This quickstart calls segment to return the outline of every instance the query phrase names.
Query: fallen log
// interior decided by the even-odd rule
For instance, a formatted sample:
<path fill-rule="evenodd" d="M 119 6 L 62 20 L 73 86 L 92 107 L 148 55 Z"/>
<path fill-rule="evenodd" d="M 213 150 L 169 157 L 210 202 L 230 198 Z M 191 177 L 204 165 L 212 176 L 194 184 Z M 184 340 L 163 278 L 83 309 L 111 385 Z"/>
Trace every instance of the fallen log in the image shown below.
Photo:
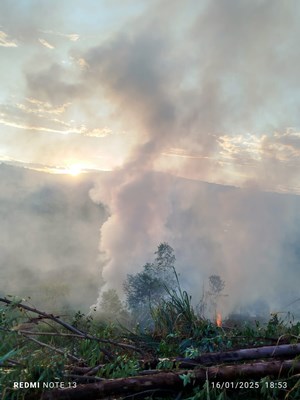
<path fill-rule="evenodd" d="M 252 348 L 242 349 L 224 352 L 210 353 L 206 353 L 192 359 L 188 358 L 182 358 L 178 357 L 174 360 L 180 368 L 192 368 L 193 366 L 202 365 L 208 366 L 209 365 L 214 365 L 222 363 L 231 362 L 249 361 L 250 360 L 281 357 L 290 357 L 300 355 L 300 344 L 284 344 L 286 345 L 271 346 L 267 346 Z"/>
<path fill-rule="evenodd" d="M 300 373 L 300 362 L 296 362 L 291 359 L 286 361 L 273 361 L 215 367 L 202 368 L 190 371 L 163 372 L 157 375 L 139 376 L 110 380 L 106 380 L 102 382 L 80 385 L 76 388 L 56 389 L 42 393 L 41 400 L 82 400 L 87 399 L 94 400 L 108 397 L 114 395 L 123 395 L 134 394 L 146 391 L 171 390 L 179 392 L 185 390 L 190 390 L 196 386 L 202 386 L 206 381 L 223 382 L 232 382 L 236 380 L 259 379 L 263 377 L 270 376 L 276 378 L 280 378 L 288 376 L 291 370 L 295 373 Z M 184 387 L 183 380 L 180 376 L 190 374 L 191 380 Z"/>

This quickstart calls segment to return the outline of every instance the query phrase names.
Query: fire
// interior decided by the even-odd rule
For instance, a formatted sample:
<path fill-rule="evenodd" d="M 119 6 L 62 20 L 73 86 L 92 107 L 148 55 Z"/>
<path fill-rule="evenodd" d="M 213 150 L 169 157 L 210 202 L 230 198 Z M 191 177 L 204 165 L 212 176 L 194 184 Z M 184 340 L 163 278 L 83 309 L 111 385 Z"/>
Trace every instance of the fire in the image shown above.
<path fill-rule="evenodd" d="M 216 324 L 218 327 L 222 327 L 222 318 L 221 313 L 217 313 L 216 316 Z"/>

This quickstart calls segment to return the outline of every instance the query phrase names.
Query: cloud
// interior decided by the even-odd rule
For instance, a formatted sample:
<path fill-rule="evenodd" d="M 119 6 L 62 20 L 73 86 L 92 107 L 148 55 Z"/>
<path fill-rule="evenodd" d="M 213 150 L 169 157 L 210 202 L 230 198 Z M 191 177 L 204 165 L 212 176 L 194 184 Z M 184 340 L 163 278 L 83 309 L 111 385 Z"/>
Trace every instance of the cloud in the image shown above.
<path fill-rule="evenodd" d="M 105 127 L 101 129 L 97 128 L 95 128 L 91 130 L 87 130 L 87 129 L 83 132 L 86 136 L 99 137 L 105 137 L 112 134 L 113 133 L 112 130 L 106 127 Z"/>
<path fill-rule="evenodd" d="M 0 124 L 5 132 L 1 139 L 0 152 L 2 156 L 1 159 L 16 159 L 26 163 L 35 163 L 66 168 L 71 165 L 80 164 L 89 169 L 110 170 L 120 165 L 123 161 L 124 153 L 130 144 L 126 135 L 111 130 L 103 124 L 92 121 L 89 125 L 81 124 L 67 116 L 71 106 L 67 103 L 54 105 L 30 98 L 21 102 L 0 106 Z"/>
<path fill-rule="evenodd" d="M 57 116 L 63 115 L 71 104 L 67 103 L 54 107 L 49 103 L 47 103 L 33 99 L 27 99 L 26 104 L 18 103 L 16 105 L 0 107 L 0 123 L 6 126 L 24 130 L 28 132 L 32 131 L 54 133 L 65 135 L 78 135 L 102 138 L 113 134 L 112 130 L 106 127 L 102 128 L 94 128 L 85 126 L 84 124 L 78 125 L 73 121 L 67 122 L 63 119 L 58 119 Z M 34 114 L 34 118 L 30 117 L 28 122 L 28 116 L 30 116 Z"/>
<path fill-rule="evenodd" d="M 28 131 L 34 131 L 58 133 L 66 134 L 70 132 L 68 131 L 64 131 L 48 128 L 50 127 L 40 126 L 28 125 L 9 120 L 8 120 L 4 118 L 0 118 L 0 124 L 2 124 L 8 127 L 11 127 Z"/>
<path fill-rule="evenodd" d="M 17 41 L 9 38 L 9 36 L 5 33 L 6 32 L 0 31 L 0 46 L 5 47 L 18 47 Z"/>
<path fill-rule="evenodd" d="M 76 33 L 68 34 L 63 33 L 59 32 L 57 32 L 49 30 L 40 30 L 41 34 L 42 33 L 48 34 L 65 38 L 69 39 L 71 41 L 75 42 L 79 40 L 80 36 L 80 35 Z"/>
<path fill-rule="evenodd" d="M 84 124 L 79 125 L 74 121 L 65 122 L 64 116 L 71 107 L 71 103 L 66 103 L 54 106 L 48 102 L 41 101 L 33 98 L 26 98 L 23 103 L 17 103 L 13 105 L 4 105 L 0 106 L 0 124 L 7 126 L 13 127 L 27 131 L 34 131 L 59 133 L 64 135 L 69 134 L 74 134 L 92 137 L 104 138 L 115 133 L 109 127 L 101 127 L 87 126 Z"/>
<path fill-rule="evenodd" d="M 219 138 L 220 154 L 221 160 L 229 162 L 231 166 L 244 171 L 248 178 L 246 183 L 255 182 L 261 189 L 287 191 L 287 188 L 297 194 L 299 190 L 297 182 L 298 178 L 298 171 L 300 167 L 300 135 L 292 129 L 288 129 L 284 132 L 276 132 L 272 134 L 254 135 L 255 134 L 235 135 L 224 135 Z"/>
<path fill-rule="evenodd" d="M 184 149 L 176 148 L 172 148 L 167 151 L 168 152 L 162 153 L 163 156 L 172 157 L 176 157 L 192 159 L 207 159 L 210 157 L 207 157 L 200 155 L 189 153 Z"/>
<path fill-rule="evenodd" d="M 63 114 L 70 105 L 72 103 L 66 103 L 61 105 L 57 107 L 53 107 L 50 103 L 41 101 L 32 98 L 28 98 L 26 99 L 25 100 L 25 104 L 23 103 L 19 103 L 16 105 L 19 109 L 28 113 L 39 114 L 37 115 L 45 114 L 49 114 L 58 115 Z"/>
<path fill-rule="evenodd" d="M 38 40 L 43 46 L 49 48 L 49 49 L 53 49 L 56 48 L 44 39 L 38 39 Z"/>
<path fill-rule="evenodd" d="M 80 129 L 71 125 L 66 123 L 62 120 L 57 119 L 57 115 L 63 114 L 69 105 L 67 104 L 61 105 L 55 108 L 51 104 L 29 99 L 23 103 L 19 103 L 10 105 L 0 105 L 0 123 L 8 127 L 12 127 L 23 130 L 27 132 L 34 131 L 65 134 L 70 133 L 81 133 Z M 34 119 L 29 117 L 34 114 Z"/>
<path fill-rule="evenodd" d="M 80 38 L 80 35 L 76 34 L 67 34 L 69 35 L 64 35 L 72 41 L 76 41 L 75 42 Z"/>

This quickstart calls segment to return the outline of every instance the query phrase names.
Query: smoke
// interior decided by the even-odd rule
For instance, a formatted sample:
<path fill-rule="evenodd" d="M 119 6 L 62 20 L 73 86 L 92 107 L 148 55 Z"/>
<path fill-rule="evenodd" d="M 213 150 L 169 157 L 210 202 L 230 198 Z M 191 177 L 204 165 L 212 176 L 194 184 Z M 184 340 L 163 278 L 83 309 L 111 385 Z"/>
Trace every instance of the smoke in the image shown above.
<path fill-rule="evenodd" d="M 290 165 L 282 163 L 280 142 L 287 128 L 298 124 L 295 111 L 299 104 L 298 94 L 291 103 L 290 95 L 299 75 L 294 66 L 300 55 L 294 53 L 296 33 L 299 29 L 296 18 L 300 6 L 296 3 L 287 5 L 279 1 L 246 1 L 210 2 L 194 16 L 188 13 L 192 9 L 179 2 L 170 3 L 162 1 L 153 5 L 143 17 L 119 32 L 107 43 L 91 49 L 84 56 L 89 68 L 85 78 L 88 85 L 116 105 L 116 114 L 126 127 L 137 134 L 136 145 L 120 170 L 108 181 L 99 183 L 91 193 L 93 200 L 108 204 L 111 215 L 101 228 L 100 252 L 104 257 L 103 277 L 109 287 L 121 288 L 127 273 L 135 272 L 148 260 L 160 241 L 168 241 L 175 249 L 182 280 L 199 300 L 202 286 L 210 274 L 218 273 L 225 281 L 229 296 L 224 308 L 228 311 L 239 305 L 266 298 L 273 307 L 281 306 L 288 284 L 296 290 L 293 278 L 287 279 L 282 264 L 287 258 L 284 244 L 294 227 L 294 219 L 299 213 L 299 200 L 273 194 L 263 193 L 261 189 L 268 189 L 272 178 L 273 190 L 289 180 Z M 205 179 L 212 177 L 222 180 L 222 167 L 229 161 L 233 173 L 239 176 L 238 183 L 248 189 L 235 189 L 182 181 L 172 176 L 153 172 L 162 169 L 175 175 Z M 251 144 L 241 141 L 239 149 L 228 146 L 226 156 L 221 163 L 217 158 L 218 144 L 226 142 L 225 132 L 230 132 L 232 137 L 254 131 L 259 143 L 257 154 L 253 155 Z M 177 163 L 165 160 L 162 153 L 170 153 L 173 148 L 176 156 L 183 158 Z M 186 23 L 179 26 L 184 13 Z M 273 136 L 273 129 L 283 133 Z M 281 285 L 279 300 L 276 295 Z M 266 141 L 270 141 L 271 146 L 265 146 Z"/>
<path fill-rule="evenodd" d="M 156 0 L 151 2 L 141 2 L 137 12 L 132 12 L 118 24 L 110 22 L 112 28 L 104 38 L 97 30 L 94 16 L 101 13 L 101 6 L 79 4 L 82 11 L 87 7 L 92 18 L 91 31 L 82 29 L 86 36 L 81 43 L 74 41 L 67 55 L 59 49 L 61 32 L 66 32 L 64 14 L 73 12 L 71 1 L 56 5 L 46 17 L 44 29 L 37 27 L 42 11 L 31 8 L 34 19 L 22 21 L 15 16 L 24 14 L 12 10 L 7 0 L 2 5 L 9 18 L 21 23 L 10 24 L 15 29 L 5 30 L 13 39 L 30 43 L 42 38 L 55 47 L 51 50 L 40 44 L 39 52 L 29 55 L 23 66 L 27 98 L 31 99 L 30 110 L 11 110 L 11 115 L 20 117 L 25 134 L 14 134 L 11 141 L 18 142 L 23 157 L 26 152 L 37 162 L 41 159 L 48 164 L 59 165 L 58 158 L 93 158 L 106 157 L 113 172 L 98 179 L 90 194 L 93 201 L 106 207 L 110 217 L 101 225 L 99 249 L 106 286 L 121 289 L 127 274 L 136 272 L 151 258 L 158 244 L 166 240 L 175 250 L 180 277 L 187 290 L 192 292 L 196 301 L 201 297 L 202 288 L 210 275 L 218 274 L 226 281 L 224 307 L 228 311 L 237 305 L 263 299 L 268 301 L 273 308 L 288 302 L 297 290 L 298 237 L 299 197 L 265 192 L 270 191 L 298 192 L 299 164 L 299 70 L 300 54 L 298 48 L 300 3 L 295 0 L 284 2 L 280 0 L 236 0 L 179 1 Z M 115 133 L 100 142 L 91 134 L 106 125 Z M 51 132 L 57 131 L 57 135 L 35 134 L 41 120 Z M 49 116 L 48 103 L 53 114 L 47 121 L 45 115 Z M 72 139 L 60 133 L 75 133 Z M 134 2 L 127 0 L 126 5 L 134 8 Z M 237 185 L 242 189 L 236 189 L 225 184 Z M 85 121 L 86 129 L 81 129 L 81 121 Z M 81 38 L 80 24 L 76 24 L 78 31 Z M 69 61 L 62 64 L 62 55 Z M 223 184 L 217 186 L 202 181 Z"/>
<path fill-rule="evenodd" d="M 106 217 L 105 211 L 101 206 L 97 206 L 89 199 L 88 192 L 93 184 L 93 176 L 72 178 L 61 175 L 54 175 L 1 164 L 0 169 L 1 184 L 0 199 L 0 211 L 1 219 L 0 242 L 1 251 L 0 258 L 1 267 L 0 276 L 0 295 L 10 295 L 31 298 L 31 302 L 36 306 L 58 312 L 65 308 L 87 310 L 97 294 L 99 285 L 99 271 L 100 265 L 98 261 L 97 246 L 99 225 L 103 223 Z"/>

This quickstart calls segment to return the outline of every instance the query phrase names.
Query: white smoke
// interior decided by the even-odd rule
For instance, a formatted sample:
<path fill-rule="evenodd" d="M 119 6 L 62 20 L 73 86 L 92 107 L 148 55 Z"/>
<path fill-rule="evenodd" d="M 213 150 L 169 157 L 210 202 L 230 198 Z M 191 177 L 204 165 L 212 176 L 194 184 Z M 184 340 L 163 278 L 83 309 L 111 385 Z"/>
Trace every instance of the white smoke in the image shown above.
<path fill-rule="evenodd" d="M 164 1 L 156 3 L 141 20 L 135 21 L 126 33 L 122 30 L 106 44 L 90 50 L 84 55 L 90 69 L 85 77 L 88 87 L 98 88 L 104 96 L 117 106 L 118 116 L 126 128 L 135 132 L 137 144 L 124 165 L 104 182 L 99 182 L 91 193 L 92 199 L 107 204 L 111 215 L 101 228 L 100 252 L 105 258 L 103 277 L 109 287 L 121 288 L 127 274 L 135 272 L 148 261 L 160 242 L 167 241 L 174 247 L 181 278 L 193 293 L 200 298 L 203 284 L 211 274 L 219 274 L 226 282 L 226 289 L 229 294 L 226 309 L 231 309 L 238 304 L 250 302 L 262 297 L 277 305 L 274 288 L 280 285 L 285 274 L 281 267 L 284 256 L 284 244 L 299 210 L 299 202 L 290 203 L 290 199 L 261 192 L 252 186 L 264 188 L 270 178 L 271 171 L 253 177 L 250 172 L 242 184 L 250 188 L 241 190 L 210 186 L 181 180 L 166 174 L 157 173 L 161 165 L 173 174 L 203 178 L 210 176 L 222 176 L 222 165 L 214 158 L 219 139 L 226 131 L 231 133 L 253 131 L 260 135 L 262 131 L 282 130 L 296 123 L 288 96 L 298 74 L 285 60 L 288 55 L 294 57 L 292 32 L 299 31 L 293 6 L 277 1 L 234 2 L 211 1 L 194 19 L 190 8 L 177 1 L 175 7 Z M 184 148 L 188 152 L 197 152 L 198 157 L 187 157 L 183 163 L 162 162 L 162 153 L 172 149 Z M 256 170 L 268 169 L 276 159 L 276 149 L 272 158 L 262 145 L 259 149 L 260 162 L 255 165 Z M 237 151 L 230 153 L 230 161 L 234 174 L 254 160 L 240 160 Z M 184 25 L 180 27 L 183 10 L 187 12 Z M 289 170 L 282 166 L 282 174 L 287 180 Z"/>

